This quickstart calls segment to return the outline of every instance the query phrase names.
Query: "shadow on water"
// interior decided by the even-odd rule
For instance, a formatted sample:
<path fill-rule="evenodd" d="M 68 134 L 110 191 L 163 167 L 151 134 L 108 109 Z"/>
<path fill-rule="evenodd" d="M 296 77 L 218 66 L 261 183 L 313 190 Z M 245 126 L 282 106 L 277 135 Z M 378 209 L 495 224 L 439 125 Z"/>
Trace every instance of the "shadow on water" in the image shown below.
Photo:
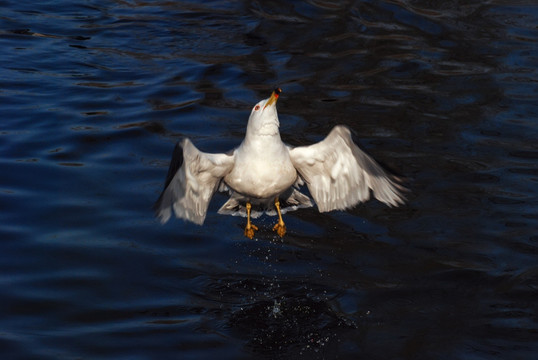
<path fill-rule="evenodd" d="M 311 240 L 297 239 L 289 235 L 283 242 L 280 238 L 267 234 L 263 234 L 252 240 L 241 241 L 235 245 L 239 250 L 238 256 L 232 262 L 233 273 L 224 273 L 208 274 L 198 292 L 192 297 L 192 301 L 211 313 L 213 320 L 207 322 L 209 332 L 218 331 L 244 341 L 245 350 L 263 358 L 288 357 L 301 358 L 315 355 L 324 357 L 337 349 L 343 334 L 349 331 L 356 331 L 358 326 L 354 319 L 357 313 L 348 313 L 340 306 L 341 298 L 352 298 L 352 294 L 344 295 L 347 291 L 338 288 L 339 284 L 330 285 L 330 278 L 321 267 L 326 256 L 313 249 L 296 244 Z"/>
<path fill-rule="evenodd" d="M 266 356 L 291 356 L 296 357 L 313 353 L 323 353 L 334 351 L 337 346 L 331 346 L 334 341 L 339 341 L 342 332 L 348 329 L 356 329 L 354 321 L 347 318 L 346 314 L 337 308 L 338 304 L 332 302 L 333 295 L 329 294 L 326 287 L 313 288 L 302 279 L 283 281 L 277 277 L 271 278 L 244 278 L 240 276 L 220 279 L 210 287 L 204 295 L 209 297 L 214 296 L 218 299 L 237 299 L 233 307 L 227 315 L 226 325 L 235 336 L 244 340 L 246 349 L 255 354 Z"/>

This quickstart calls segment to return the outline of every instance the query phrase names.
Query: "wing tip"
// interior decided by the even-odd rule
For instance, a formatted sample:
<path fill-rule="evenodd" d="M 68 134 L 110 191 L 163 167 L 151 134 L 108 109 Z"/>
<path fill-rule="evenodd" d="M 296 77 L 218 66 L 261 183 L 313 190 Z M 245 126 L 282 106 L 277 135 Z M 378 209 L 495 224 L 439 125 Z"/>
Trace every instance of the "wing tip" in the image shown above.
<path fill-rule="evenodd" d="M 165 182 L 164 189 L 166 189 L 179 169 L 180 169 L 184 162 L 184 153 L 183 155 L 185 144 L 185 139 L 177 142 L 172 153 L 172 156 L 167 174 Z"/>
<path fill-rule="evenodd" d="M 391 192 L 387 194 L 385 191 L 379 196 L 374 191 L 374 196 L 380 201 L 384 203 L 390 207 L 398 207 L 407 203 L 407 195 L 412 191 L 403 185 L 403 184 L 407 182 L 407 179 L 400 176 L 390 175 L 385 178 L 386 182 L 387 180 L 388 189 Z M 387 196 L 380 196 L 385 194 Z"/>

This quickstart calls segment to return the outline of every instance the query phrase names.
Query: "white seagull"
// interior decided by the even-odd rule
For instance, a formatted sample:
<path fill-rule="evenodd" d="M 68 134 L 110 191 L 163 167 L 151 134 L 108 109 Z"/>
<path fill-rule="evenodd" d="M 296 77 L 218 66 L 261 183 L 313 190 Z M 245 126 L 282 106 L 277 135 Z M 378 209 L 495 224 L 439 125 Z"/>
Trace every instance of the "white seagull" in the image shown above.
<path fill-rule="evenodd" d="M 292 147 L 282 142 L 279 131 L 279 122 L 276 105 L 281 89 L 275 89 L 269 98 L 261 101 L 253 107 L 248 121 L 245 138 L 240 146 L 228 153 L 205 153 L 198 150 L 187 137 L 179 141 L 174 150 L 164 189 L 154 207 L 157 215 L 163 224 L 169 220 L 173 209 L 177 217 L 202 225 L 205 219 L 210 200 L 216 191 L 228 191 L 231 198 L 219 209 L 218 214 L 240 215 L 248 217 L 244 233 L 251 240 L 258 227 L 251 223 L 251 218 L 256 218 L 265 212 L 269 215 L 278 215 L 278 221 L 273 229 L 282 238 L 287 231 L 281 215 L 287 211 L 313 206 L 310 198 L 299 191 L 299 186 L 306 184 L 320 212 L 335 210 L 345 210 L 369 199 L 371 191 L 375 198 L 391 207 L 403 204 L 405 199 L 403 193 L 406 189 L 399 184 L 399 179 L 389 174 L 372 158 L 364 152 L 353 142 L 350 131 L 346 126 L 336 125 L 324 140 L 309 146 Z"/>

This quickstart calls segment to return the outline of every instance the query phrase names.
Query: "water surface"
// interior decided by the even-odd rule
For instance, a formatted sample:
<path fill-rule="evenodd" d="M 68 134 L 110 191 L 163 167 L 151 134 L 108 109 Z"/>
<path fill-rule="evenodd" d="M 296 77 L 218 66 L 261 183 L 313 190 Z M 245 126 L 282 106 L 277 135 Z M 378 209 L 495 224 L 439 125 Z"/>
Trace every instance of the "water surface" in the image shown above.
<path fill-rule="evenodd" d="M 538 352 L 537 294 L 538 116 L 537 66 L 538 8 L 531 1 L 386 1 L 156 2 L 95 0 L 81 3 L 50 1 L 34 3 L 3 1 L 0 22 L 0 209 L 0 351 L 4 359 L 145 359 L 149 358 L 214 359 L 286 358 L 327 359 L 530 359 Z M 270 232 L 275 218 L 262 218 L 254 241 L 243 237 L 244 219 L 215 214 L 227 197 L 215 195 L 203 228 L 177 219 L 161 227 L 150 209 L 161 190 L 174 144 L 186 135 L 203 151 L 224 152 L 241 143 L 251 107 L 278 85 L 284 90 L 278 105 L 283 140 L 295 146 L 320 141 L 336 123 L 351 126 L 364 149 L 398 175 L 404 176 L 410 189 L 407 206 L 391 209 L 373 200 L 346 212 L 319 213 L 313 208 L 287 214 L 288 235 L 282 240 Z"/>

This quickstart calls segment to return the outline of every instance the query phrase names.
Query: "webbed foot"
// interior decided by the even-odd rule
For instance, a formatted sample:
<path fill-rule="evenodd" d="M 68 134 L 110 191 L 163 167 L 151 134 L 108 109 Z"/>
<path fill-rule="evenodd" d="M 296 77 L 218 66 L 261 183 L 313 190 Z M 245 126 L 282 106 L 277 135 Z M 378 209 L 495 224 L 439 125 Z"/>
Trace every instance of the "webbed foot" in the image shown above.
<path fill-rule="evenodd" d="M 283 221 L 279 221 L 273 228 L 273 231 L 276 231 L 278 235 L 282 238 L 286 233 L 286 227 Z"/>
<path fill-rule="evenodd" d="M 245 236 L 251 239 L 254 237 L 254 234 L 258 229 L 259 228 L 255 225 L 251 224 L 247 224 L 246 228 L 245 226 L 244 234 Z"/>

